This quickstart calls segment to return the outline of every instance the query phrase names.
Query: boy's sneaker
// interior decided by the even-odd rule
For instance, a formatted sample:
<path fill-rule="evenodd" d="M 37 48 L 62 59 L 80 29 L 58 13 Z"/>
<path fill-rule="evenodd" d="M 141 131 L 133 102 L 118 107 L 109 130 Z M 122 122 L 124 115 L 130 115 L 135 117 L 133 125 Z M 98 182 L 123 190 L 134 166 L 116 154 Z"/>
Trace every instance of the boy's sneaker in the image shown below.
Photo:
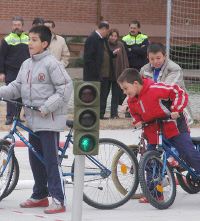
<path fill-rule="evenodd" d="M 44 213 L 49 214 L 61 213 L 66 211 L 66 207 L 60 202 L 53 198 L 52 199 L 52 203 L 49 207 L 44 210 Z"/>
<path fill-rule="evenodd" d="M 139 199 L 139 203 L 149 203 L 149 202 L 146 197 L 142 197 Z M 156 198 L 158 199 L 155 200 L 159 201 L 163 201 L 164 200 L 164 196 L 163 195 Z"/>
<path fill-rule="evenodd" d="M 24 202 L 20 204 L 20 207 L 23 208 L 27 208 L 42 207 L 48 207 L 49 205 L 49 203 L 48 198 L 39 199 L 35 199 L 32 198 L 28 199 Z"/>

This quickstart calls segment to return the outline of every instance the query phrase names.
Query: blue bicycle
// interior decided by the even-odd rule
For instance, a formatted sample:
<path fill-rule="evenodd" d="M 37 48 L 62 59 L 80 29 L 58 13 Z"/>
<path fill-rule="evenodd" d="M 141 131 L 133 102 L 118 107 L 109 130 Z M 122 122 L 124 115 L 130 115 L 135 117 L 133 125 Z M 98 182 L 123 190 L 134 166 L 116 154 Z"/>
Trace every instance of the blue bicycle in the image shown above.
<path fill-rule="evenodd" d="M 132 151 L 124 144 L 114 139 L 104 138 L 99 140 L 99 154 L 96 156 L 92 156 L 86 155 L 85 165 L 84 186 L 84 191 L 83 200 L 88 204 L 99 209 L 112 209 L 121 206 L 129 200 L 135 192 L 139 184 L 138 175 L 138 163 L 136 158 Z M 16 116 L 14 119 L 13 124 L 9 132 L 0 142 L 0 200 L 9 195 L 14 189 L 17 184 L 19 176 L 19 166 L 14 150 L 16 141 L 14 135 L 18 137 L 36 156 L 40 160 L 45 164 L 42 156 L 36 152 L 34 148 L 24 136 L 21 132 L 21 129 L 36 136 L 34 133 L 21 122 L 19 120 L 21 106 L 32 109 L 34 111 L 38 111 L 38 108 L 32 106 L 24 105 L 14 101 L 9 101 L 2 98 L 1 100 L 14 103 L 18 111 Z M 73 121 L 67 121 L 66 124 L 69 129 L 65 142 L 64 147 L 59 147 L 58 152 L 59 162 L 62 169 L 63 180 L 65 184 L 73 184 L 74 176 L 74 160 L 69 160 L 70 157 L 67 153 L 68 148 L 73 145 Z M 113 179 L 117 177 L 119 182 L 122 183 L 126 190 L 125 194 L 120 193 L 117 188 Z M 114 156 L 116 156 L 118 152 L 123 153 L 118 160 L 118 164 L 115 163 L 115 167 L 113 167 L 113 162 Z"/>
<path fill-rule="evenodd" d="M 163 119 L 156 119 L 157 123 L 160 125 L 159 138 L 159 143 L 156 150 L 148 151 L 144 153 L 140 160 L 139 165 L 139 179 L 142 190 L 144 195 L 152 206 L 159 209 L 166 209 L 172 205 L 175 199 L 176 195 L 176 188 L 175 173 L 177 177 L 182 188 L 189 193 L 196 193 L 200 191 L 200 177 L 194 170 L 194 169 L 187 165 L 185 161 L 181 159 L 178 153 L 174 151 L 174 148 L 169 141 L 164 138 L 162 130 Z M 192 138 L 194 146 L 197 150 L 200 150 L 200 138 Z M 169 164 L 168 160 L 171 156 L 178 162 L 178 166 L 174 167 Z M 143 124 L 144 127 L 149 124 Z"/>

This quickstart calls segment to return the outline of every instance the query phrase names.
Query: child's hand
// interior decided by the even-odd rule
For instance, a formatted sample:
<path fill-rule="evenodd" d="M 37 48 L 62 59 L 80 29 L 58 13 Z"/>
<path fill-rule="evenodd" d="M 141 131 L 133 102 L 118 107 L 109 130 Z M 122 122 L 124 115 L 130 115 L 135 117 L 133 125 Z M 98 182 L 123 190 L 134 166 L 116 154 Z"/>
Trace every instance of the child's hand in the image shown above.
<path fill-rule="evenodd" d="M 179 113 L 177 112 L 171 112 L 171 117 L 172 119 L 176 119 L 180 117 Z"/>
<path fill-rule="evenodd" d="M 142 127 L 142 121 L 137 122 L 135 125 L 134 123 L 134 128 L 136 129 Z"/>
<path fill-rule="evenodd" d="M 48 114 L 44 112 L 40 106 L 39 110 L 40 112 L 40 116 L 43 118 Z"/>

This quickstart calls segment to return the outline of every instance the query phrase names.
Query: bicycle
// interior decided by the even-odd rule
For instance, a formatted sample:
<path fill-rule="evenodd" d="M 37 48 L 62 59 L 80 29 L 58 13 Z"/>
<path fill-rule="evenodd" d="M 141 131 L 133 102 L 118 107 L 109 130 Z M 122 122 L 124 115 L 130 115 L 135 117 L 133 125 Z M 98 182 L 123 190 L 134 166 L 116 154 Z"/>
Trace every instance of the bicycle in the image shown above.
<path fill-rule="evenodd" d="M 173 151 L 173 147 L 169 141 L 165 139 L 163 135 L 162 128 L 163 119 L 156 119 L 160 129 L 158 134 L 159 142 L 156 150 L 147 151 L 141 158 L 139 164 L 139 179 L 142 190 L 144 195 L 152 206 L 159 209 L 166 209 L 172 205 L 175 199 L 176 195 L 176 188 L 175 173 L 181 177 L 185 176 L 180 172 L 178 171 L 176 167 L 171 167 L 168 161 L 169 157 L 173 157 L 178 163 L 180 171 L 187 171 L 186 178 L 186 184 L 183 180 L 182 184 L 185 188 L 187 186 L 192 193 L 199 192 L 200 190 L 200 176 L 190 167 L 186 163 L 177 153 Z M 193 138 L 193 144 L 195 144 L 197 149 L 199 148 L 200 144 L 200 138 Z M 148 123 L 143 125 L 144 127 L 148 125 Z"/>
<path fill-rule="evenodd" d="M 191 189 L 189 185 L 188 186 L 187 181 L 185 178 L 187 174 L 187 171 L 186 171 L 182 168 L 178 166 L 174 166 L 172 163 L 174 162 L 170 163 L 170 166 L 174 168 L 176 175 L 177 180 L 182 189 L 186 192 L 190 194 L 195 194 L 199 192 L 200 190 L 195 188 Z M 142 130 L 141 133 L 141 135 L 139 137 L 139 142 L 137 145 L 133 144 L 134 145 L 128 145 L 128 147 L 134 154 L 138 159 L 138 162 L 141 155 L 142 156 L 145 152 L 147 149 L 147 141 L 144 135 L 144 130 L 143 132 L 144 127 L 140 128 L 138 128 L 133 131 L 134 132 L 138 130 Z M 126 189 L 123 185 L 123 183 L 120 183 L 120 179 L 116 176 L 118 175 L 113 173 L 113 181 L 116 187 L 121 194 L 126 194 Z M 122 157 L 123 152 L 119 151 L 114 157 L 112 165 L 113 170 L 115 168 L 117 164 L 119 165 L 121 164 L 120 159 L 121 155 Z M 200 139 L 195 137 L 191 137 L 193 143 L 195 148 L 200 152 Z M 132 199 L 137 199 L 143 196 L 143 195 L 139 193 L 140 194 L 134 194 L 132 197 Z M 139 159 L 138 157 L 139 155 Z"/>
<path fill-rule="evenodd" d="M 99 209 L 112 209 L 121 206 L 129 200 L 136 190 L 139 183 L 138 176 L 138 163 L 136 158 L 126 145 L 116 140 L 108 138 L 100 138 L 99 143 L 99 154 L 96 156 L 92 156 L 86 155 L 85 171 L 84 178 L 84 187 L 83 200 L 89 205 Z M 34 135 L 33 131 L 26 127 L 23 123 L 19 121 L 20 107 L 30 108 L 34 111 L 38 111 L 37 107 L 30 106 L 18 103 L 18 102 L 6 100 L 2 98 L 1 101 L 11 102 L 15 104 L 18 111 L 9 133 L 0 141 L 0 200 L 9 195 L 14 189 L 17 184 L 19 177 L 19 168 L 17 159 L 16 159 L 14 150 L 15 146 L 15 139 L 14 135 L 16 135 L 44 164 L 43 157 L 36 152 L 35 153 L 34 148 L 18 129 L 19 128 Z M 69 128 L 69 132 L 66 136 L 66 140 L 63 148 L 59 147 L 58 150 L 59 162 L 61 166 L 63 173 L 62 174 L 65 184 L 73 184 L 74 174 L 74 160 L 71 166 L 65 165 L 68 157 L 66 153 L 67 149 L 73 144 L 73 121 L 67 121 L 66 124 Z M 125 195 L 120 193 L 115 186 L 112 179 L 113 173 L 118 174 L 123 173 L 121 180 L 126 186 L 127 192 Z M 118 151 L 123 151 L 124 155 L 120 158 L 123 163 L 123 169 L 119 167 L 113 171 L 111 167 L 113 157 Z M 129 168 L 133 168 L 134 173 L 125 173 L 123 172 Z M 70 172 L 64 172 L 65 168 L 71 168 Z M 70 177 L 71 181 L 66 180 L 65 177 Z"/>

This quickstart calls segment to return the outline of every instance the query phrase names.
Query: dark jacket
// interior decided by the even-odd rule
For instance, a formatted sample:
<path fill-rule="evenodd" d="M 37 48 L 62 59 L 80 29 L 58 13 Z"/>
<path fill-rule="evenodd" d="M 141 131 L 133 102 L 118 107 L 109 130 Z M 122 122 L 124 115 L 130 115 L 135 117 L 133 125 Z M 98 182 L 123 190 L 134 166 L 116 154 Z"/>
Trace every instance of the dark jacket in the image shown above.
<path fill-rule="evenodd" d="M 85 43 L 84 52 L 84 63 L 83 76 L 83 80 L 88 81 L 100 81 L 102 76 L 101 75 L 101 68 L 103 60 L 104 54 L 104 42 L 108 50 L 111 57 L 114 57 L 113 53 L 109 49 L 108 45 L 107 40 L 102 38 L 94 31 L 87 39 Z"/>
<path fill-rule="evenodd" d="M 133 36 L 129 34 L 123 37 L 122 40 L 125 46 L 125 48 L 127 52 L 129 62 L 129 66 L 132 68 L 136 68 L 138 71 L 142 67 L 148 62 L 147 55 L 147 46 L 149 45 L 148 36 L 140 33 L 139 32 L 137 36 Z"/>
<path fill-rule="evenodd" d="M 3 39 L 1 43 L 0 50 L 0 73 L 4 73 L 5 75 L 5 82 L 10 82 L 16 79 L 18 73 L 21 65 L 26 59 L 30 57 L 28 47 L 28 43 L 29 39 L 27 34 L 26 36 L 26 33 L 22 33 L 20 36 L 14 33 L 11 33 Z"/>

